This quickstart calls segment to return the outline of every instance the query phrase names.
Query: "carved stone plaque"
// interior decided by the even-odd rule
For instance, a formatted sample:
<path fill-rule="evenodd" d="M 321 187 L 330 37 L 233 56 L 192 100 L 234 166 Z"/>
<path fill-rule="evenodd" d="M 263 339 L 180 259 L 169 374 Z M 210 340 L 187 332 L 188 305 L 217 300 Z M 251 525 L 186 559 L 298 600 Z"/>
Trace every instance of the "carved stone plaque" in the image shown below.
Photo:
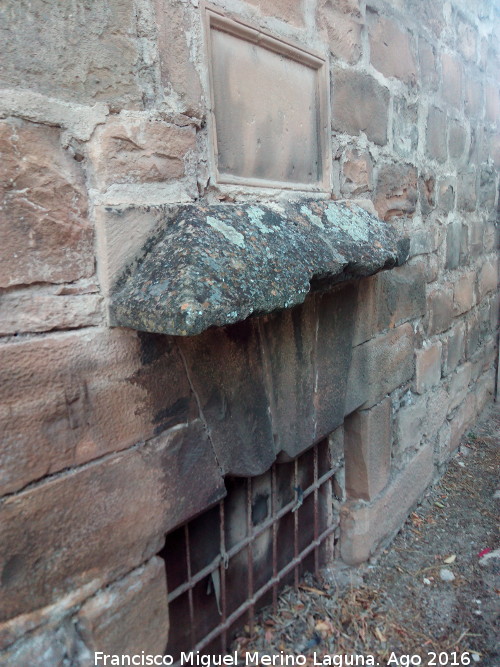
<path fill-rule="evenodd" d="M 242 183 L 247 185 L 267 187 L 282 187 L 312 190 L 329 190 L 329 157 L 328 84 L 327 65 L 324 58 L 238 21 L 227 18 L 212 8 L 207 8 L 207 30 L 212 111 L 212 134 L 215 177 L 219 183 Z"/>

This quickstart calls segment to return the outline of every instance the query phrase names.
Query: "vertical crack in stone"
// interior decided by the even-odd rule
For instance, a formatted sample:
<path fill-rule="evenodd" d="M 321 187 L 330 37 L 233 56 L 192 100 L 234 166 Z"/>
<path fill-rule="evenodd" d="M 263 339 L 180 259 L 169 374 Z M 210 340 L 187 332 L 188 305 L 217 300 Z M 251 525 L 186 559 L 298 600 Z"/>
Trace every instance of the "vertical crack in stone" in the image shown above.
<path fill-rule="evenodd" d="M 195 388 L 191 378 L 187 362 L 181 346 L 176 343 L 176 346 L 179 352 L 186 374 L 187 379 L 196 401 L 200 418 L 202 421 L 205 429 L 207 433 L 208 439 L 212 448 L 213 454 L 222 476 L 224 477 L 224 470 L 218 458 L 213 442 L 209 426 L 203 412 L 200 398 Z"/>

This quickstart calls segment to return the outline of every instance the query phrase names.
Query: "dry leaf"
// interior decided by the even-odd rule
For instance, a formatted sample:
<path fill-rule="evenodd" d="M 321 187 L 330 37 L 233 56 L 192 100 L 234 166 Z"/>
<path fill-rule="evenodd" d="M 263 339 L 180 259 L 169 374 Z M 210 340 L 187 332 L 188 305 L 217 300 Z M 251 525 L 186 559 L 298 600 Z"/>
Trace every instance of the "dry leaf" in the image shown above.
<path fill-rule="evenodd" d="M 447 564 L 452 564 L 456 559 L 456 555 L 454 554 L 446 558 L 445 558 L 443 562 Z"/>

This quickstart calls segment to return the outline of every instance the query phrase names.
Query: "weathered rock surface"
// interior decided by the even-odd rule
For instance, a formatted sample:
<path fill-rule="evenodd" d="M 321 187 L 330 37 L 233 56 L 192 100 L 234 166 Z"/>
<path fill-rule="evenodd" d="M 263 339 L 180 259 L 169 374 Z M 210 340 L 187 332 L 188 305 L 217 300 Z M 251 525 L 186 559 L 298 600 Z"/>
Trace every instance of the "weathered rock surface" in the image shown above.
<path fill-rule="evenodd" d="M 212 326 L 221 326 L 243 320 L 250 315 L 268 313 L 301 304 L 311 289 L 323 289 L 346 280 L 369 275 L 404 262 L 407 256 L 407 245 L 391 227 L 352 203 L 304 200 L 256 205 L 252 204 L 200 206 L 190 205 L 165 208 L 165 220 L 160 231 L 145 244 L 141 258 L 126 270 L 117 283 L 111 297 L 111 324 L 147 331 L 179 335 L 195 335 Z"/>

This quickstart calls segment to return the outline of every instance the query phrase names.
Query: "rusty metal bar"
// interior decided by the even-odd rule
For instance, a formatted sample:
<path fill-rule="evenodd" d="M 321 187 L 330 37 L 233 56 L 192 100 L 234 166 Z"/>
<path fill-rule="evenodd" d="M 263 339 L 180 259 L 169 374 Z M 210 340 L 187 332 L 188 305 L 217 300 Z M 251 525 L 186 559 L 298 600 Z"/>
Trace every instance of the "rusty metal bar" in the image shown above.
<path fill-rule="evenodd" d="M 247 525 L 247 538 L 249 541 L 247 549 L 247 563 L 248 589 L 248 600 L 253 599 L 253 546 L 255 538 L 253 533 L 252 510 L 252 478 L 247 478 L 247 505 L 246 509 Z M 254 605 L 250 604 L 248 607 L 248 622 L 250 635 L 253 633 L 254 621 Z"/>
<path fill-rule="evenodd" d="M 276 513 L 276 517 L 272 517 L 263 522 L 254 530 L 251 537 L 248 536 L 236 544 L 226 553 L 228 561 L 245 548 L 254 540 L 269 528 L 277 521 L 297 507 L 297 501 L 295 498 Z M 188 582 L 181 585 L 172 591 L 168 596 L 168 602 L 171 602 L 187 591 L 192 588 L 200 581 L 211 574 L 220 565 L 222 558 L 220 554 L 195 575 L 190 577 Z M 317 489 L 334 476 L 335 470 L 329 470 L 303 492 L 302 496 L 304 500 Z"/>
<path fill-rule="evenodd" d="M 314 540 L 317 540 L 319 531 L 319 520 L 318 497 L 318 488 L 315 486 L 313 493 L 314 531 Z M 314 485 L 316 485 L 318 478 L 318 448 L 315 444 L 313 451 L 313 479 Z M 318 575 L 319 569 L 319 549 L 317 546 L 314 550 L 314 570 L 316 575 Z"/>
<path fill-rule="evenodd" d="M 277 577 L 278 567 L 277 536 L 278 530 L 277 507 L 277 489 L 276 466 L 272 466 L 271 471 L 271 509 L 272 531 L 272 554 L 273 576 L 275 578 Z M 275 613 L 277 611 L 278 589 L 277 584 L 273 586 L 273 609 Z"/>
<path fill-rule="evenodd" d="M 226 620 L 227 612 L 226 585 L 226 570 L 228 562 L 225 546 L 225 515 L 224 500 L 221 500 L 219 505 L 220 521 L 220 553 L 221 559 L 219 567 L 220 575 L 220 599 L 221 625 L 223 626 Z M 227 631 L 224 629 L 221 634 L 221 653 L 224 652 L 227 644 Z"/>
<path fill-rule="evenodd" d="M 299 536 L 299 508 L 303 501 L 303 494 L 300 488 L 298 480 L 298 459 L 295 459 L 294 464 L 294 487 L 296 492 L 297 500 L 296 507 L 293 513 L 294 519 L 294 561 L 297 561 L 299 550 L 298 542 Z M 299 570 L 297 565 L 294 569 L 294 585 L 297 590 L 299 581 Z"/>
<path fill-rule="evenodd" d="M 186 524 L 184 531 L 186 549 L 186 553 L 187 575 L 188 580 L 187 584 L 191 582 L 191 556 L 190 549 L 189 528 L 189 524 Z M 193 590 L 194 585 L 190 585 L 188 592 L 189 613 L 190 619 L 190 629 L 191 643 L 194 643 L 194 613 Z"/>
<path fill-rule="evenodd" d="M 200 651 L 218 637 L 223 631 L 227 631 L 232 624 L 248 610 L 255 607 L 256 602 L 271 588 L 279 583 L 288 573 L 297 568 L 307 555 L 320 546 L 325 539 L 335 530 L 336 526 L 332 524 L 320 534 L 318 538 L 312 542 L 305 548 L 291 561 L 278 572 L 277 576 L 271 579 L 257 591 L 253 594 L 252 598 L 247 600 L 228 616 L 225 622 L 216 627 L 191 649 L 193 652 Z M 180 661 L 177 661 L 172 667 L 180 666 Z"/>

